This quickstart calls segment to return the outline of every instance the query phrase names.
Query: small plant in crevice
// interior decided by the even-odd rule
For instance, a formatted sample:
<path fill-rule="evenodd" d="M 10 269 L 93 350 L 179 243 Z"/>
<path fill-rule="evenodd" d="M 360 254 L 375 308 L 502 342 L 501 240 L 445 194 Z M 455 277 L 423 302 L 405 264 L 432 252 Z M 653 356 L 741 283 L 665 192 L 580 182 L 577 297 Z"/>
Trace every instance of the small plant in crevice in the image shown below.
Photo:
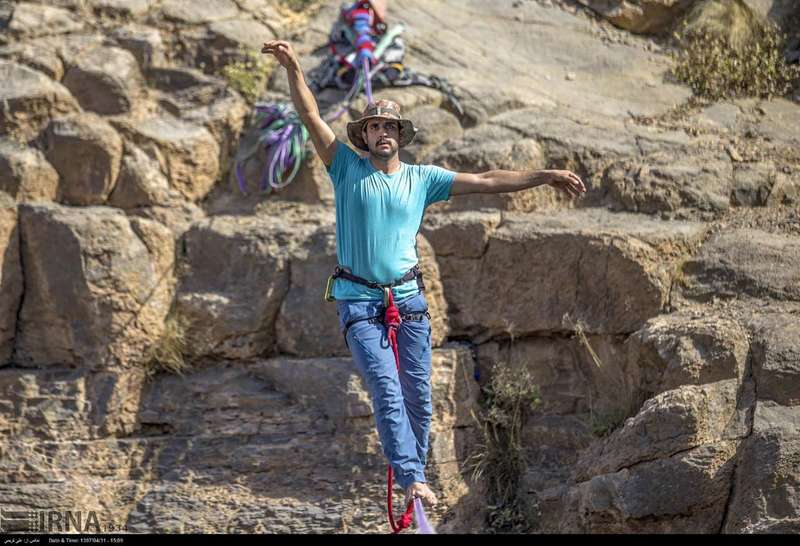
<path fill-rule="evenodd" d="M 625 368 L 616 361 L 603 362 L 590 343 L 585 331 L 585 326 L 581 320 L 573 321 L 566 313 L 563 318 L 565 323 L 570 324 L 575 333 L 573 337 L 585 348 L 593 363 L 597 374 L 590 378 L 591 383 L 597 383 L 598 390 L 606 390 L 608 395 L 604 404 L 599 404 L 593 395 L 593 384 L 589 385 L 588 389 L 589 423 L 593 434 L 598 437 L 605 437 L 617 429 L 629 418 L 635 415 L 644 402 L 645 393 L 641 392 L 633 383 Z"/>
<path fill-rule="evenodd" d="M 527 468 L 522 436 L 527 414 L 541 404 L 539 388 L 534 382 L 532 375 L 526 369 L 515 369 L 504 363 L 498 363 L 493 367 L 490 381 L 482 389 L 482 397 L 478 416 L 473 413 L 473 417 L 479 424 L 482 438 L 472 455 L 468 458 L 466 468 L 474 482 L 482 481 L 486 485 L 488 506 L 487 523 L 492 532 L 525 532 L 530 525 L 519 502 L 519 489 L 522 477 Z"/>
<path fill-rule="evenodd" d="M 800 83 L 800 66 L 788 63 L 785 57 L 789 37 L 780 31 L 774 24 L 759 17 L 742 0 L 703 0 L 690 10 L 673 36 L 679 49 L 673 56 L 674 60 L 673 75 L 680 81 L 690 86 L 696 95 L 712 100 L 743 97 L 755 97 L 768 98 L 785 95 Z"/>
<path fill-rule="evenodd" d="M 265 89 L 270 76 L 277 64 L 274 58 L 263 55 L 249 49 L 242 49 L 236 59 L 225 65 L 220 72 L 227 81 L 229 86 L 236 90 L 250 103 L 254 103 Z"/>
<path fill-rule="evenodd" d="M 184 316 L 172 309 L 165 320 L 164 329 L 161 336 L 149 349 L 143 362 L 146 378 L 151 378 L 161 371 L 174 374 L 182 375 L 191 367 L 187 361 L 188 345 L 187 331 L 190 326 L 190 321 Z"/>

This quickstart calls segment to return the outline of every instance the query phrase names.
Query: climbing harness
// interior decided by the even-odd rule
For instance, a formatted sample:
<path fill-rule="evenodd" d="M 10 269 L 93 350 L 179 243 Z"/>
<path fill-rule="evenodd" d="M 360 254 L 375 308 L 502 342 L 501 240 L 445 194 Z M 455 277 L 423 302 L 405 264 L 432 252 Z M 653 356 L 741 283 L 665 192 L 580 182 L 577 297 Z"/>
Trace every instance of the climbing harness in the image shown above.
<path fill-rule="evenodd" d="M 373 102 L 373 85 L 377 88 L 422 85 L 440 90 L 446 97 L 452 108 L 462 116 L 463 110 L 453 89 L 444 79 L 433 75 L 427 76 L 415 72 L 404 65 L 405 47 L 401 35 L 406 27 L 401 23 L 388 28 L 385 22 L 385 2 L 374 0 L 360 0 L 350 4 L 342 4 L 339 17 L 330 31 L 328 45 L 331 54 L 317 67 L 309 72 L 309 87 L 316 96 L 324 88 L 334 88 L 347 91 L 338 109 L 323 118 L 330 123 L 342 117 L 362 90 L 369 104 Z M 243 143 L 237 154 L 234 170 L 240 191 L 247 196 L 244 165 L 262 146 L 267 154 L 259 186 L 262 193 L 285 187 L 292 182 L 305 158 L 308 132 L 294 109 L 288 104 L 256 103 L 254 124 L 257 128 Z"/>
<path fill-rule="evenodd" d="M 421 321 L 426 317 L 430 320 L 430 315 L 428 311 L 416 313 L 401 314 L 395 304 L 393 295 L 392 288 L 416 279 L 418 287 L 421 292 L 425 290 L 422 273 L 418 264 L 408 271 L 401 277 L 389 283 L 377 283 L 355 275 L 345 266 L 337 265 L 328 280 L 324 297 L 325 301 L 334 301 L 332 294 L 333 281 L 338 278 L 343 278 L 350 281 L 383 291 L 383 301 L 385 310 L 383 314 L 369 317 L 350 320 L 345 324 L 343 334 L 347 345 L 347 334 L 351 326 L 358 322 L 367 321 L 371 323 L 382 323 L 386 328 L 388 341 L 394 354 L 397 373 L 400 374 L 400 363 L 397 339 L 397 331 L 403 321 Z M 410 526 L 416 510 L 418 515 L 417 519 L 421 532 L 431 532 L 418 498 L 409 501 L 402 516 L 396 522 L 392 505 L 393 479 L 393 468 L 388 464 L 387 477 L 387 506 L 389 523 L 395 535 Z"/>

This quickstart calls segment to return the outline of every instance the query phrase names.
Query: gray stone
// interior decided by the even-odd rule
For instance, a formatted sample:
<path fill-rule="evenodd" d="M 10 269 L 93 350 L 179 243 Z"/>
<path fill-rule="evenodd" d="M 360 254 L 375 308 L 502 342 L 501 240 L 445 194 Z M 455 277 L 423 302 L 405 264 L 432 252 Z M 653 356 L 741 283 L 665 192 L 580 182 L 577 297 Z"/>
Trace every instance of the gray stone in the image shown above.
<path fill-rule="evenodd" d="M 183 236 L 182 270 L 177 299 L 178 311 L 194 323 L 187 332 L 191 354 L 196 357 L 217 356 L 232 358 L 248 358 L 274 353 L 275 337 L 274 322 L 289 286 L 289 251 L 307 231 L 283 223 L 278 219 L 227 216 L 217 216 L 197 223 Z"/>
<path fill-rule="evenodd" d="M 800 533 L 800 501 L 798 497 L 800 466 L 800 411 L 797 406 L 787 407 L 768 402 L 759 402 L 755 410 L 752 435 L 744 441 L 739 453 L 735 481 L 727 519 L 723 531 L 729 533 Z"/>
<path fill-rule="evenodd" d="M 83 27 L 83 22 L 70 11 L 56 7 L 32 3 L 17 3 L 7 27 L 8 31 L 18 38 L 28 38 L 80 31 Z"/>
<path fill-rule="evenodd" d="M 67 71 L 63 80 L 64 85 L 71 91 L 84 109 L 107 115 L 122 114 L 132 110 L 142 91 L 143 81 L 136 59 L 130 52 L 123 49 L 110 47 L 96 47 L 81 55 Z"/>
<path fill-rule="evenodd" d="M 192 201 L 198 201 L 208 193 L 219 175 L 219 145 L 209 131 L 204 127 L 182 121 L 169 115 L 139 119 L 116 120 L 117 128 L 149 155 L 157 159 L 161 170 L 167 175 L 171 186 L 181 192 L 183 196 Z"/>
<path fill-rule="evenodd" d="M 108 200 L 109 205 L 125 209 L 129 209 L 163 204 L 167 204 L 170 198 L 169 182 L 159 168 L 157 161 L 151 158 L 136 146 L 128 144 L 121 162 L 120 172 L 115 187 Z"/>
<path fill-rule="evenodd" d="M 231 0 L 211 0 L 198 4 L 189 0 L 165 0 L 161 5 L 161 11 L 165 18 L 181 23 L 190 24 L 200 24 L 235 17 L 239 12 L 235 3 Z"/>
<path fill-rule="evenodd" d="M 676 302 L 688 300 L 707 302 L 715 298 L 726 299 L 741 299 L 746 297 L 797 301 L 800 297 L 800 247 L 795 238 L 753 229 L 722 230 L 702 246 L 699 253 L 686 261 L 682 266 L 683 280 L 674 287 L 673 298 Z"/>
<path fill-rule="evenodd" d="M 164 66 L 166 63 L 165 53 L 166 49 L 161 37 L 161 33 L 158 29 L 142 25 L 130 25 L 113 30 L 112 35 L 121 46 L 133 54 L 137 62 L 142 69 Z"/>
<path fill-rule="evenodd" d="M 51 201 L 56 200 L 59 182 L 59 176 L 57 172 L 40 151 L 33 148 L 26 147 L 12 141 L 0 140 L 0 191 L 5 191 L 18 201 L 34 201 L 38 200 Z"/>
<path fill-rule="evenodd" d="M 766 400 L 787 406 L 800 406 L 800 325 L 795 315 L 784 313 L 757 314 L 747 325 L 751 331 L 752 345 L 752 364 L 753 376 L 758 388 L 758 400 Z"/>
<path fill-rule="evenodd" d="M 122 140 L 113 127 L 98 115 L 91 113 L 82 113 L 69 117 L 56 119 L 51 122 L 45 132 L 45 154 L 60 176 L 59 201 L 70 205 L 99 205 L 105 203 L 114 186 L 118 176 L 123 146 Z"/>
<path fill-rule="evenodd" d="M 63 62 L 56 52 L 56 48 L 51 45 L 46 44 L 43 40 L 33 40 L 28 42 L 16 43 L 0 48 L 0 56 L 27 66 L 45 74 L 50 78 L 56 81 L 60 81 L 63 76 L 64 71 Z"/>
<path fill-rule="evenodd" d="M 0 135 L 10 135 L 16 138 L 27 140 L 36 135 L 49 121 L 52 117 L 79 110 L 78 104 L 67 89 L 59 83 L 55 82 L 43 74 L 22 65 L 6 61 L 0 59 L 0 80 L 11 84 L 0 87 Z"/>

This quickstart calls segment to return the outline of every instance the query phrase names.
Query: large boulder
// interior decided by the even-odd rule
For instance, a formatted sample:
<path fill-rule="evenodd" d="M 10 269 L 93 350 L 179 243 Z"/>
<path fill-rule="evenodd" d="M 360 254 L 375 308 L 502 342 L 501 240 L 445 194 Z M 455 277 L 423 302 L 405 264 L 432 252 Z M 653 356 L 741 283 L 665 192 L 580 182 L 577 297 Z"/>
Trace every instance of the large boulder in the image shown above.
<path fill-rule="evenodd" d="M 166 173 L 172 187 L 178 190 L 185 198 L 195 202 L 201 200 L 210 190 L 219 176 L 219 145 L 210 132 L 206 128 L 166 115 L 141 119 L 116 120 L 116 127 L 150 156 L 157 158 L 162 172 Z"/>
<path fill-rule="evenodd" d="M 57 53 L 57 49 L 54 44 L 50 43 L 48 39 L 38 39 L 29 41 L 13 43 L 0 48 L 0 57 L 6 58 L 12 61 L 29 67 L 43 73 L 54 80 L 59 81 L 62 79 L 64 72 L 63 62 Z"/>
<path fill-rule="evenodd" d="M 84 22 L 77 16 L 68 10 L 57 7 L 25 2 L 16 4 L 6 29 L 9 33 L 19 39 L 75 32 L 83 28 Z"/>
<path fill-rule="evenodd" d="M 613 209 L 652 214 L 686 208 L 710 211 L 724 211 L 730 206 L 731 182 L 733 175 L 732 164 L 726 155 L 717 157 L 707 157 L 703 156 L 679 158 L 670 154 L 657 154 L 653 156 L 634 160 L 623 160 L 612 165 L 605 173 L 604 181 L 609 193 L 607 198 Z"/>
<path fill-rule="evenodd" d="M 736 321 L 724 316 L 713 314 L 699 316 L 688 312 L 676 312 L 655 317 L 647 321 L 642 329 L 631 335 L 626 342 L 628 365 L 633 380 L 644 393 L 657 394 L 685 385 L 699 385 L 732 379 L 743 380 L 750 347 L 746 330 Z"/>
<path fill-rule="evenodd" d="M 19 252 L 18 214 L 15 201 L 0 190 L 0 292 L 3 296 L 0 300 L 0 367 L 11 359 L 16 335 L 17 317 L 23 291 L 23 280 Z"/>
<path fill-rule="evenodd" d="M 78 111 L 80 107 L 68 90 L 61 84 L 52 80 L 45 75 L 28 67 L 5 60 L 0 60 L 0 79 L 4 84 L 0 89 L 0 135 L 9 135 L 18 139 L 27 140 L 35 136 L 49 121 L 52 117 Z"/>
<path fill-rule="evenodd" d="M 518 336 L 544 331 L 573 331 L 576 327 L 573 322 L 580 321 L 586 331 L 594 333 L 630 333 L 664 309 L 670 295 L 670 277 L 676 262 L 696 248 L 705 229 L 702 225 L 688 222 L 660 222 L 637 215 L 622 215 L 596 209 L 544 214 L 507 214 L 500 226 L 472 242 L 454 238 L 469 230 L 463 223 L 475 223 L 473 232 L 485 231 L 484 212 L 454 219 L 428 216 L 422 230 L 437 252 L 453 334 L 471 336 L 479 342 L 509 331 Z"/>
<path fill-rule="evenodd" d="M 289 289 L 283 301 L 275 324 L 279 351 L 290 355 L 307 356 L 350 355 L 339 329 L 339 322 L 335 303 L 324 301 L 323 296 L 327 279 L 337 264 L 335 231 L 332 223 L 317 230 L 292 256 Z"/>
<path fill-rule="evenodd" d="M 219 154 L 220 174 L 228 171 L 230 159 L 234 154 L 246 118 L 250 110 L 244 99 L 236 92 L 231 89 L 224 80 L 208 76 L 197 70 L 185 68 L 154 68 L 147 72 L 148 81 L 160 91 L 159 102 L 162 107 L 176 117 L 191 123 L 204 126 L 212 135 L 219 146 Z"/>
<path fill-rule="evenodd" d="M 190 352 L 194 358 L 213 356 L 231 358 L 250 358 L 273 353 L 276 341 L 275 320 L 289 287 L 289 251 L 310 234 L 308 228 L 286 223 L 277 218 L 224 216 L 220 215 L 196 223 L 184 234 L 181 245 L 181 271 L 177 297 L 177 312 L 188 319 L 190 325 L 187 330 Z"/>
<path fill-rule="evenodd" d="M 105 203 L 115 184 L 119 172 L 124 142 L 111 125 L 98 115 L 91 113 L 82 113 L 72 116 L 53 120 L 48 126 L 44 134 L 46 157 L 60 175 L 59 198 L 60 202 L 71 205 L 100 205 Z"/>
<path fill-rule="evenodd" d="M 796 314 L 775 312 L 771 313 L 757 314 L 746 322 L 752 337 L 752 368 L 753 378 L 758 387 L 758 400 L 764 400 L 787 406 L 800 406 L 800 325 Z"/>
<path fill-rule="evenodd" d="M 739 381 L 734 379 L 701 385 L 686 385 L 660 394 L 648 400 L 634 417 L 629 419 L 600 445 L 586 451 L 574 470 L 577 481 L 586 481 L 597 475 L 613 473 L 645 461 L 667 458 L 674 454 L 725 440 L 732 440 L 746 436 L 749 430 L 743 415 L 737 415 L 737 396 L 739 389 Z"/>
<path fill-rule="evenodd" d="M 797 494 L 800 488 L 800 409 L 797 405 L 786 407 L 767 400 L 756 405 L 752 433 L 743 443 L 739 450 L 735 481 L 733 485 L 728 516 L 722 531 L 729 533 L 782 533 L 795 534 L 800 532 L 800 499 Z"/>
<path fill-rule="evenodd" d="M 133 54 L 124 49 L 113 47 L 95 47 L 81 54 L 67 71 L 62 82 L 72 93 L 84 109 L 106 115 L 113 115 L 126 113 L 132 110 L 142 91 L 143 79 L 136 59 Z"/>
<path fill-rule="evenodd" d="M 109 205 L 125 209 L 167 204 L 170 198 L 169 182 L 161 171 L 157 161 L 150 157 L 139 148 L 131 144 L 126 144 L 124 157 L 122 159 L 119 175 L 113 191 L 108 200 Z"/>
<path fill-rule="evenodd" d="M 592 9 L 615 25 L 635 33 L 644 33 L 653 34 L 662 33 L 670 29 L 679 16 L 683 14 L 694 2 L 694 0 L 577 0 L 582 4 Z"/>
<path fill-rule="evenodd" d="M 21 145 L 12 141 L 2 139 L 0 143 L 0 191 L 5 191 L 18 201 L 34 201 L 38 200 L 53 201 L 57 198 L 59 179 L 58 173 L 39 150 Z"/>
<path fill-rule="evenodd" d="M 145 70 L 151 67 L 158 67 L 166 64 L 166 49 L 159 29 L 143 25 L 130 24 L 113 30 L 112 35 L 122 48 L 130 52 L 135 58 L 141 69 Z M 141 0 L 148 3 L 152 0 Z"/>
<path fill-rule="evenodd" d="M 718 533 L 723 524 L 735 463 L 737 441 L 722 441 L 671 454 L 664 458 L 649 461 L 609 474 L 600 474 L 569 489 L 560 519 L 548 518 L 547 532 L 568 533 Z"/>
<path fill-rule="evenodd" d="M 25 271 L 25 299 L 19 314 L 19 331 L 16 341 L 15 364 L 25 367 L 71 366 L 98 369 L 135 366 L 145 359 L 147 352 L 161 337 L 173 294 L 174 241 L 169 229 L 155 222 L 139 218 L 128 219 L 122 211 L 106 207 L 73 208 L 52 204 L 21 204 L 20 212 L 21 253 Z"/>
<path fill-rule="evenodd" d="M 683 263 L 673 292 L 674 302 L 682 304 L 689 302 L 706 302 L 715 299 L 742 299 L 747 298 L 800 301 L 800 243 L 794 238 L 783 234 L 766 232 L 758 229 L 730 229 L 720 231 L 705 243 L 697 254 Z"/>

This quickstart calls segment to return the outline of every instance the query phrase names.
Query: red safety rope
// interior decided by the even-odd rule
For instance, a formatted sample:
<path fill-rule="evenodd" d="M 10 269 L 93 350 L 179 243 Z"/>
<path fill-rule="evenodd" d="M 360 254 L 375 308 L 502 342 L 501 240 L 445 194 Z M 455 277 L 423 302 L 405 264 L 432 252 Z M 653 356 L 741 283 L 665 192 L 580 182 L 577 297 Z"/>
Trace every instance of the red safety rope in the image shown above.
<path fill-rule="evenodd" d="M 397 341 L 397 330 L 401 323 L 401 317 L 398 308 L 395 306 L 391 289 L 386 290 L 388 297 L 388 301 L 385 312 L 384 323 L 387 329 L 387 334 L 394 353 L 397 371 L 399 376 L 400 368 Z M 400 518 L 399 522 L 395 522 L 392 505 L 393 477 L 393 471 L 391 465 L 388 466 L 388 485 L 387 500 L 388 516 L 390 525 L 394 534 L 396 534 L 409 527 L 413 519 L 413 512 L 414 510 L 413 499 L 410 500 L 404 514 Z"/>

